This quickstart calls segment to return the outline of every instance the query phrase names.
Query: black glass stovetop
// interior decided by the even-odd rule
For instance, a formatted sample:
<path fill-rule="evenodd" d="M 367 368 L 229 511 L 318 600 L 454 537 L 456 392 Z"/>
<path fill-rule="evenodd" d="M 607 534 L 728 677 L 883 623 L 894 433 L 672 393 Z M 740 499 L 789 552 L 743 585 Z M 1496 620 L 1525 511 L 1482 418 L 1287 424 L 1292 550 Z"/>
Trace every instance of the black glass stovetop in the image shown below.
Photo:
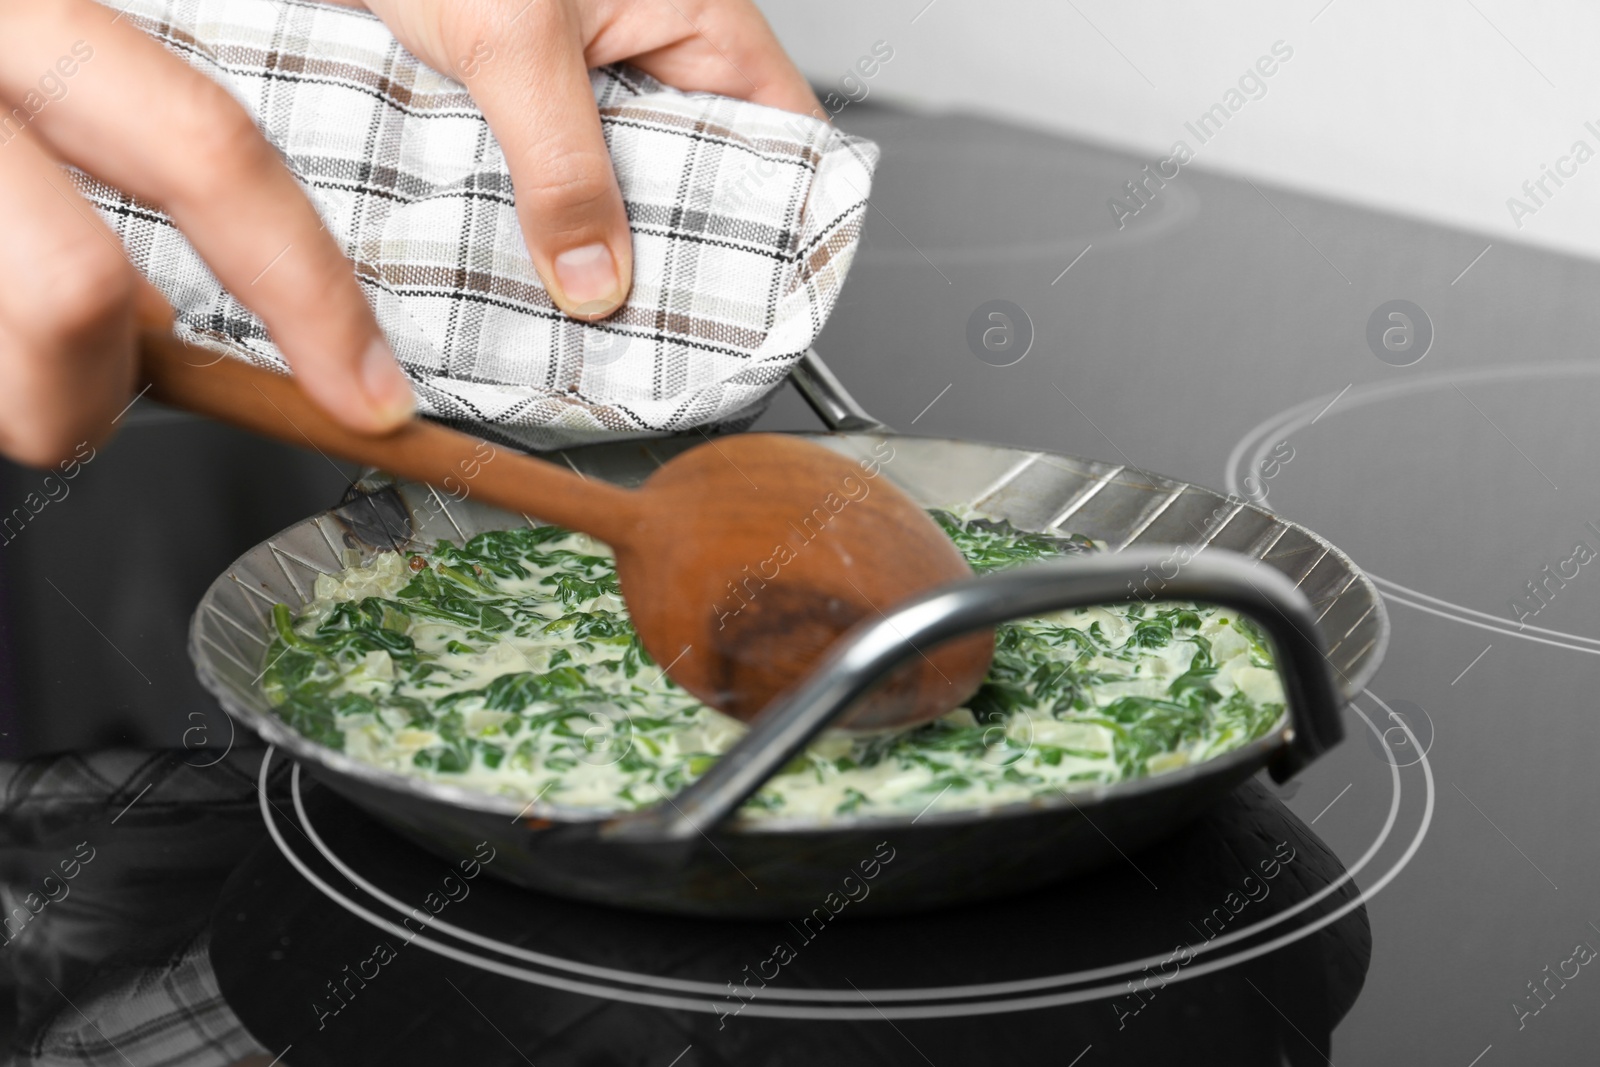
<path fill-rule="evenodd" d="M 840 120 L 885 148 L 863 248 L 818 348 L 867 409 L 904 432 L 1002 442 L 1120 462 L 1254 497 L 1331 539 L 1380 581 L 1394 626 L 1385 665 L 1347 714 L 1347 740 L 1287 786 L 1254 781 L 1178 836 L 1088 880 L 930 915 L 835 922 L 814 939 L 776 924 L 718 923 L 636 915 L 539 897 L 478 877 L 417 943 L 382 927 L 417 906 L 448 872 L 325 792 L 303 783 L 303 811 L 281 803 L 213 906 L 213 958 L 228 1001 L 262 1044 L 292 1063 L 781 1064 L 1419 1063 L 1584 1063 L 1600 1035 L 1600 982 L 1583 962 L 1600 943 L 1600 859 L 1596 847 L 1600 592 L 1600 478 L 1592 446 L 1600 367 L 1588 351 L 1600 316 L 1597 265 L 1187 168 L 1120 229 L 1108 205 L 1146 160 L 982 119 L 908 115 L 861 105 Z M 198 592 L 240 551 L 336 498 L 350 472 L 175 417 L 137 424 L 0 555 L 8 627 L 0 688 L 9 755 L 117 742 L 178 746 L 197 715 L 221 722 L 185 666 L 182 632 Z M 783 994 L 850 989 L 889 992 L 866 1014 Z M 785 390 L 759 425 L 810 429 L 810 414 Z M 1011 334 L 996 350 L 969 341 L 971 324 L 999 309 Z M 7 467 L 0 488 L 20 497 L 32 475 Z M 769 996 L 751 995 L 750 975 L 771 972 Z"/>

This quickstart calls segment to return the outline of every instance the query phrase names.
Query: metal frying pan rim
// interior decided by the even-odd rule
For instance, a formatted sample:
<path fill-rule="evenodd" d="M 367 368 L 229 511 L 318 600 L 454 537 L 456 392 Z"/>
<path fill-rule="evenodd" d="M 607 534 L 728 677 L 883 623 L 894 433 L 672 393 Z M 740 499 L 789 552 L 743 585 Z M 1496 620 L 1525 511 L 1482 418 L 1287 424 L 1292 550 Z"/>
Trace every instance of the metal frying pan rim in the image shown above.
<path fill-rule="evenodd" d="M 396 790 L 453 807 L 553 823 L 582 824 L 602 822 L 615 817 L 615 812 L 568 808 L 552 803 L 531 803 L 372 766 L 306 739 L 269 711 L 247 705 L 217 672 L 202 629 L 206 611 L 225 611 L 216 605 L 218 590 L 226 587 L 241 563 L 263 549 L 273 552 L 276 541 L 334 514 L 332 509 L 301 521 L 251 549 L 212 584 L 191 622 L 190 652 L 201 681 L 229 713 L 266 740 L 325 770 L 383 789 Z M 1094 784 L 1064 791 L 1061 796 L 929 813 L 840 817 L 823 821 L 780 816 L 729 820 L 718 832 L 744 834 L 812 834 L 833 831 L 902 829 L 915 822 L 955 825 L 981 819 L 1025 817 L 1068 807 L 1084 809 L 1169 789 L 1196 778 L 1223 774 L 1242 765 L 1269 762 L 1288 746 L 1290 728 L 1287 711 L 1269 732 L 1238 748 L 1199 763 L 1155 775 L 1109 784 Z M 1359 657 L 1356 669 L 1340 677 L 1340 691 L 1347 701 L 1361 691 L 1378 666 L 1389 637 L 1388 618 L 1376 588 L 1346 555 L 1319 535 L 1251 503 L 1235 501 L 1240 507 L 1311 540 L 1353 578 L 1343 592 L 1360 584 L 1377 616 L 1375 636 Z M 1149 480 L 1149 484 L 1108 477 L 1104 479 L 1139 488 L 1193 491 L 1223 503 L 1231 500 L 1220 493 L 1135 468 L 1054 453 L 923 435 L 878 433 L 797 435 L 827 444 L 891 436 L 896 439 L 1049 457 L 1079 468 L 1100 469 Z M 617 447 L 609 442 L 568 451 L 567 456 Z"/>

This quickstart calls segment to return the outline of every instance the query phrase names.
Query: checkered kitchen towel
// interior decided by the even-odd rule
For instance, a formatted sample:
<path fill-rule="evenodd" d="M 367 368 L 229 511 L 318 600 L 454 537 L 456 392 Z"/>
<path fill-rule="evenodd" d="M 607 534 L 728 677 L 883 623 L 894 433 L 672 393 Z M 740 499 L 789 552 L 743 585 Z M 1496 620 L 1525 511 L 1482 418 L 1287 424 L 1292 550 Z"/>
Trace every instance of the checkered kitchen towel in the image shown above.
<path fill-rule="evenodd" d="M 0 969 L 0 1032 L 12 1029 L 10 1058 L 0 1049 L 0 1063 L 24 1067 L 225 1067 L 262 1050 L 223 998 L 209 960 L 208 916 L 233 870 L 263 838 L 259 775 L 264 749 L 230 746 L 220 756 L 203 748 L 167 751 L 121 749 L 45 756 L 0 764 Z M 268 801 L 282 807 L 290 763 L 278 761 L 265 784 Z"/>
<path fill-rule="evenodd" d="M 635 271 L 630 302 L 598 325 L 570 321 L 553 305 L 532 266 L 519 231 L 505 159 L 464 87 L 411 58 L 377 19 L 363 12 L 288 0 L 118 0 L 130 20 L 237 96 L 283 155 L 349 256 L 427 415 L 484 426 L 531 448 L 555 448 L 602 438 L 662 434 L 699 426 L 748 424 L 820 330 L 836 299 L 860 235 L 877 149 L 816 120 L 714 95 L 680 93 L 624 66 L 596 70 L 591 79 L 633 231 Z M 180 333 L 280 370 L 285 366 L 259 320 L 219 285 L 175 228 L 158 211 L 84 178 L 81 186 L 120 235 L 133 260 L 174 303 Z"/>

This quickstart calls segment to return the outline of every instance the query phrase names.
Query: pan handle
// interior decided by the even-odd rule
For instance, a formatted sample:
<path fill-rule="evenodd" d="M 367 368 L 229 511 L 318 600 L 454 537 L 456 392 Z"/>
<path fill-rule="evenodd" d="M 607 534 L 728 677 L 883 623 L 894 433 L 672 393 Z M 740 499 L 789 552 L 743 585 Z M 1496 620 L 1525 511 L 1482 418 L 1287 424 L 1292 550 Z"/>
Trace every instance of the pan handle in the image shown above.
<path fill-rule="evenodd" d="M 1141 549 L 1095 554 L 963 580 L 922 595 L 885 616 L 857 625 L 804 682 L 777 699 L 754 721 L 748 733 L 703 776 L 666 803 L 612 820 L 599 829 L 602 837 L 640 842 L 685 842 L 725 820 L 825 728 L 898 664 L 941 642 L 1017 618 L 1134 599 L 1191 600 L 1224 606 L 1253 618 L 1268 633 L 1276 653 L 1291 718 L 1287 746 L 1270 768 L 1276 781 L 1291 777 L 1343 738 L 1342 705 L 1315 613 L 1305 594 L 1284 574 L 1241 554 L 1213 548 L 1193 558 L 1151 598 L 1139 597 L 1135 584 L 1171 558 L 1169 549 Z"/>
<path fill-rule="evenodd" d="M 854 398 L 814 349 L 808 349 L 791 370 L 790 379 L 803 398 L 828 428 L 834 432 L 865 433 L 894 433 L 891 428 L 868 413 Z"/>

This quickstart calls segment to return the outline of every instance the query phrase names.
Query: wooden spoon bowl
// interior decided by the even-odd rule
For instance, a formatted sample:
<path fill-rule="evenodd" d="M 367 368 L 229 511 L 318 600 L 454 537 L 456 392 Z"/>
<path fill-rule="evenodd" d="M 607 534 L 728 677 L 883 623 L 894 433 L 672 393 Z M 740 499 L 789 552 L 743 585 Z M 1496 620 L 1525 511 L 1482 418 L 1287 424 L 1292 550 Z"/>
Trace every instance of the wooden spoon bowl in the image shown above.
<path fill-rule="evenodd" d="M 922 591 L 972 575 L 971 569 L 943 531 L 914 501 L 880 474 L 878 460 L 854 461 L 811 442 L 775 434 L 745 434 L 710 441 L 679 455 L 653 474 L 636 494 L 640 508 L 628 537 L 613 545 L 623 592 L 646 648 L 674 680 L 710 705 L 749 721 L 778 693 L 805 676 L 840 635 L 862 620 L 876 617 Z M 926 721 L 959 705 L 974 693 L 990 667 L 993 634 L 979 634 L 933 648 L 891 676 L 837 726 L 874 731 Z"/>
<path fill-rule="evenodd" d="M 747 721 L 812 669 L 828 646 L 847 630 L 929 589 L 969 575 L 970 568 L 934 520 L 879 473 L 877 461 L 853 461 L 813 443 L 779 435 L 751 434 L 711 439 L 666 463 L 637 490 L 623 489 L 418 418 L 386 436 L 361 435 L 336 422 L 305 396 L 290 378 L 183 343 L 167 334 L 147 334 L 141 341 L 141 365 L 154 399 L 268 436 L 431 484 L 466 483 L 466 492 L 499 507 L 591 534 L 610 545 L 616 556 L 621 589 L 645 648 L 673 680 L 710 705 Z M 993 634 L 978 634 L 923 652 L 866 697 L 837 726 L 859 730 L 881 730 L 924 722 L 961 705 L 980 685 L 992 660 Z"/>

